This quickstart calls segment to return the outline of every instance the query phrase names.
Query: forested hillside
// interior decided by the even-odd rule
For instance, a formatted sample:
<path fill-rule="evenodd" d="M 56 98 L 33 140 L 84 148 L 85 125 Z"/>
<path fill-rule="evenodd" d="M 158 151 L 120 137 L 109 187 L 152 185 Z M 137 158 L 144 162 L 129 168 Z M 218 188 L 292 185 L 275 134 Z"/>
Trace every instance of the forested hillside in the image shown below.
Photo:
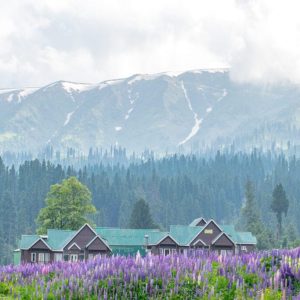
<path fill-rule="evenodd" d="M 206 159 L 193 156 L 174 156 L 158 160 L 151 159 L 143 163 L 130 164 L 128 167 L 103 165 L 88 165 L 82 169 L 76 170 L 71 167 L 64 167 L 43 161 L 34 160 L 23 163 L 17 168 L 5 166 L 0 160 L 0 255 L 1 263 L 11 262 L 12 252 L 21 233 L 35 233 L 35 220 L 39 211 L 44 205 L 44 200 L 50 186 L 73 174 L 78 177 L 80 181 L 88 186 L 93 196 L 93 202 L 99 212 L 95 219 L 96 225 L 115 226 L 128 226 L 129 217 L 134 203 L 139 198 L 144 198 L 149 203 L 155 223 L 159 224 L 162 228 L 167 228 L 171 224 L 187 224 L 197 217 L 214 218 L 221 223 L 237 223 L 241 208 L 244 201 L 244 191 L 245 183 L 249 178 L 254 184 L 257 203 L 264 223 L 271 229 L 276 226 L 276 218 L 270 208 L 273 189 L 276 183 L 282 182 L 289 200 L 289 208 L 287 216 L 283 221 L 283 228 L 294 223 L 297 233 L 300 229 L 300 222 L 299 218 L 300 208 L 300 160 L 293 158 L 288 159 L 283 156 L 274 156 L 254 152 L 250 155 L 246 154 L 237 154 L 233 155 L 217 153 L 213 159 Z"/>

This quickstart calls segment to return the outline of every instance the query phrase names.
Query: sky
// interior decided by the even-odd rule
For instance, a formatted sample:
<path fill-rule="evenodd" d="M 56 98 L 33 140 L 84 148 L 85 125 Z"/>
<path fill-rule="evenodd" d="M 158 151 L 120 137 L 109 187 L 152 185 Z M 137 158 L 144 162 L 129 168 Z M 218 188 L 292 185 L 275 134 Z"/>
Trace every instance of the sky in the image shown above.
<path fill-rule="evenodd" d="M 195 69 L 229 67 L 232 80 L 242 82 L 275 83 L 288 81 L 300 84 L 300 1 L 287 0 L 283 1 L 272 0 L 204 0 L 89 0 L 0 0 L 0 88 L 35 86 L 40 86 L 59 80 L 94 83 L 109 79 L 126 77 L 139 73 L 155 73 L 167 71 L 182 71 Z"/>

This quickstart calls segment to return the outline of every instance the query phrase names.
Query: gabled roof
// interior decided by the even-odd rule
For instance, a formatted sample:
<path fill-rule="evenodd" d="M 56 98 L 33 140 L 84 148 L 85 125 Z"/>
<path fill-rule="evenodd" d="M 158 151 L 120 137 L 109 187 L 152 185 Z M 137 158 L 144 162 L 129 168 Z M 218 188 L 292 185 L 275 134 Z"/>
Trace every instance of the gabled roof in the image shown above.
<path fill-rule="evenodd" d="M 181 244 L 168 233 L 166 232 L 163 234 L 165 234 L 160 240 L 154 243 L 153 244 L 153 245 L 157 245 L 164 241 L 165 239 L 170 238 L 175 244 L 179 245 Z"/>
<path fill-rule="evenodd" d="M 197 236 L 201 231 L 204 228 L 200 226 L 175 225 L 171 225 L 170 228 L 170 234 L 177 240 L 180 245 L 184 246 L 188 246 Z"/>
<path fill-rule="evenodd" d="M 97 232 L 87 223 L 86 223 L 78 230 L 74 232 L 76 233 L 71 236 L 70 237 L 70 238 L 65 241 L 63 245 L 63 248 L 69 243 L 81 232 L 83 228 L 88 227 L 96 236 L 97 234 Z"/>
<path fill-rule="evenodd" d="M 68 250 L 72 249 L 74 245 L 78 250 L 82 250 L 81 249 L 76 242 L 72 243 L 68 248 Z"/>
<path fill-rule="evenodd" d="M 31 248 L 33 246 L 39 241 L 43 242 L 50 250 L 51 248 L 51 247 L 45 239 L 38 235 L 22 235 L 21 239 L 19 242 L 19 249 L 23 250 L 27 250 Z"/>
<path fill-rule="evenodd" d="M 257 241 L 255 236 L 253 236 L 251 232 L 244 232 L 236 231 L 233 225 L 221 225 L 221 227 L 226 234 L 236 243 L 234 244 L 257 244 Z"/>
<path fill-rule="evenodd" d="M 221 232 L 212 242 L 212 244 L 215 244 L 224 234 L 234 245 L 235 243 L 233 239 L 232 241 L 232 239 L 229 235 L 224 232 Z"/>
<path fill-rule="evenodd" d="M 19 249 L 28 249 L 40 240 L 46 244 L 50 248 L 54 251 L 60 251 L 81 231 L 84 226 L 88 226 L 96 235 L 94 239 L 98 236 L 105 244 L 108 248 L 112 247 L 133 246 L 145 246 L 145 235 L 148 235 L 148 245 L 156 245 L 168 236 L 181 246 L 190 246 L 191 242 L 195 240 L 198 235 L 212 222 L 236 244 L 256 244 L 256 238 L 249 232 L 237 232 L 233 225 L 223 225 L 219 226 L 214 220 L 209 220 L 205 226 L 191 226 L 195 220 L 189 225 L 170 225 L 170 232 L 163 232 L 156 229 L 127 229 L 104 227 L 99 227 L 95 229 L 91 228 L 88 224 L 83 225 L 78 231 L 66 230 L 49 229 L 46 236 L 42 237 L 38 235 L 22 235 L 19 245 Z M 198 222 L 202 218 L 197 218 Z"/>
<path fill-rule="evenodd" d="M 50 229 L 46 232 L 48 233 L 48 237 L 47 241 L 48 243 L 54 251 L 61 251 L 62 249 L 66 244 L 68 240 L 69 240 L 75 235 L 76 231 L 70 230 L 62 230 L 54 229 Z"/>
<path fill-rule="evenodd" d="M 192 221 L 189 225 L 190 226 L 197 226 L 197 224 L 203 220 L 206 224 L 207 221 L 202 217 L 198 218 L 197 218 Z"/>
<path fill-rule="evenodd" d="M 104 243 L 107 248 L 111 251 L 112 251 L 111 249 L 105 240 L 106 239 L 102 239 L 99 235 L 96 235 L 86 246 L 87 249 L 96 239 L 100 239 L 100 241 Z"/>
<path fill-rule="evenodd" d="M 204 241 L 199 238 L 191 245 L 194 246 L 200 242 L 203 246 L 207 246 L 207 245 Z"/>
<path fill-rule="evenodd" d="M 40 239 L 40 236 L 38 235 L 22 235 L 21 239 L 19 243 L 19 248 L 22 249 L 27 249 L 29 248 L 36 242 Z"/>
<path fill-rule="evenodd" d="M 202 231 L 204 231 L 207 226 L 208 228 L 208 225 L 212 223 L 218 228 L 219 228 L 220 231 L 223 231 L 223 229 L 219 226 L 215 220 L 211 219 L 209 220 L 208 220 L 206 224 L 202 227 Z"/>

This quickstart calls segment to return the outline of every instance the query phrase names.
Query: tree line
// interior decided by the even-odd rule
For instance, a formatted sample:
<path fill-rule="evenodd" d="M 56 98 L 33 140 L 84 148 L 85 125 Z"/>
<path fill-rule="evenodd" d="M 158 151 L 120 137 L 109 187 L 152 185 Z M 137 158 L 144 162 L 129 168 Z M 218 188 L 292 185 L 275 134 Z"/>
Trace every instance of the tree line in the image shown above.
<path fill-rule="evenodd" d="M 0 263 L 7 263 L 12 261 L 12 250 L 17 246 L 17 241 L 21 234 L 30 234 L 36 232 L 36 220 L 39 212 L 45 205 L 45 199 L 51 185 L 59 183 L 65 179 L 74 176 L 82 183 L 88 187 L 92 197 L 92 202 L 98 212 L 93 218 L 93 222 L 99 226 L 111 226 L 128 227 L 133 207 L 137 200 L 143 198 L 149 206 L 153 219 L 153 223 L 163 229 L 168 229 L 169 224 L 188 224 L 196 217 L 214 218 L 219 223 L 230 223 L 245 228 L 245 224 L 240 224 L 241 215 L 246 204 L 245 184 L 250 180 L 253 187 L 253 196 L 255 200 L 255 210 L 259 216 L 256 226 L 264 229 L 261 236 L 269 236 L 267 240 L 261 247 L 275 247 L 284 245 L 291 246 L 291 241 L 296 241 L 300 227 L 300 221 L 298 217 L 300 210 L 300 161 L 294 157 L 288 158 L 282 155 L 272 156 L 254 151 L 250 154 L 239 153 L 234 155 L 217 153 L 213 158 L 203 158 L 192 155 L 175 155 L 157 160 L 151 158 L 144 162 L 132 163 L 126 167 L 121 165 L 90 164 L 82 168 L 76 169 L 71 166 L 65 167 L 50 162 L 36 160 L 26 161 L 17 168 L 6 166 L 0 158 Z M 281 183 L 284 191 L 289 202 L 288 209 L 278 216 L 272 206 L 274 188 Z M 280 240 L 274 233 L 278 232 L 280 218 L 281 226 Z"/>

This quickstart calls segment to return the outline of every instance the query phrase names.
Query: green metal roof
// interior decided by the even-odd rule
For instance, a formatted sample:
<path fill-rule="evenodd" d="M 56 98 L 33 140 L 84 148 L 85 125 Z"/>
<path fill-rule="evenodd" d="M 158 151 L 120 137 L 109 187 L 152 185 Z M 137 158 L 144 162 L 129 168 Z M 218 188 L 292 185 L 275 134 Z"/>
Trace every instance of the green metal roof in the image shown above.
<path fill-rule="evenodd" d="M 170 225 L 170 232 L 163 232 L 156 229 L 127 229 L 103 227 L 98 227 L 94 230 L 102 239 L 106 241 L 109 246 L 116 247 L 145 246 L 145 235 L 148 235 L 148 244 L 151 245 L 156 244 L 165 237 L 169 236 L 175 240 L 180 246 L 188 246 L 192 241 L 201 231 L 204 227 L 203 226 L 181 225 Z M 53 251 L 61 251 L 65 244 L 79 231 L 50 229 L 47 232 L 47 238 L 42 238 Z M 221 225 L 220 228 L 237 244 L 256 244 L 256 238 L 249 232 L 237 232 L 233 225 Z M 22 235 L 19 245 L 19 249 L 27 249 L 30 247 L 42 237 L 38 235 Z M 196 223 L 202 218 L 198 218 L 191 223 Z"/>
<path fill-rule="evenodd" d="M 76 232 L 77 231 L 65 230 L 60 230 L 50 229 L 46 232 L 48 233 L 46 238 L 42 236 L 38 235 L 22 235 L 19 244 L 19 248 L 22 249 L 27 249 L 40 239 L 41 239 L 53 250 L 61 250 L 65 244 Z"/>
<path fill-rule="evenodd" d="M 189 244 L 200 232 L 203 228 L 204 227 L 198 226 L 194 226 L 188 225 L 190 226 L 184 225 L 171 225 L 170 228 L 170 234 L 180 245 L 185 246 Z"/>
<path fill-rule="evenodd" d="M 236 231 L 233 225 L 222 225 L 219 227 L 237 244 L 256 244 L 257 242 L 256 237 L 251 234 L 253 233 L 249 232 L 242 232 Z"/>
<path fill-rule="evenodd" d="M 48 237 L 47 240 L 48 245 L 50 246 L 52 250 L 60 250 L 65 246 L 66 242 L 72 238 L 76 233 L 78 231 L 66 230 L 61 230 L 53 229 L 49 229 L 47 232 Z"/>
<path fill-rule="evenodd" d="M 107 241 L 110 246 L 130 246 L 145 245 L 145 235 L 148 235 L 149 238 L 148 241 L 149 244 L 155 244 L 165 236 L 169 233 L 166 232 L 162 232 L 156 229 L 127 229 L 115 228 L 99 227 L 95 229 L 96 233 Z"/>
<path fill-rule="evenodd" d="M 256 244 L 257 242 L 257 240 L 255 236 L 253 236 L 251 232 L 237 232 L 237 242 L 235 243 L 242 244 Z"/>
<path fill-rule="evenodd" d="M 21 239 L 19 243 L 19 248 L 22 249 L 27 249 L 33 245 L 34 243 L 40 239 L 40 236 L 38 235 L 22 235 Z"/>

